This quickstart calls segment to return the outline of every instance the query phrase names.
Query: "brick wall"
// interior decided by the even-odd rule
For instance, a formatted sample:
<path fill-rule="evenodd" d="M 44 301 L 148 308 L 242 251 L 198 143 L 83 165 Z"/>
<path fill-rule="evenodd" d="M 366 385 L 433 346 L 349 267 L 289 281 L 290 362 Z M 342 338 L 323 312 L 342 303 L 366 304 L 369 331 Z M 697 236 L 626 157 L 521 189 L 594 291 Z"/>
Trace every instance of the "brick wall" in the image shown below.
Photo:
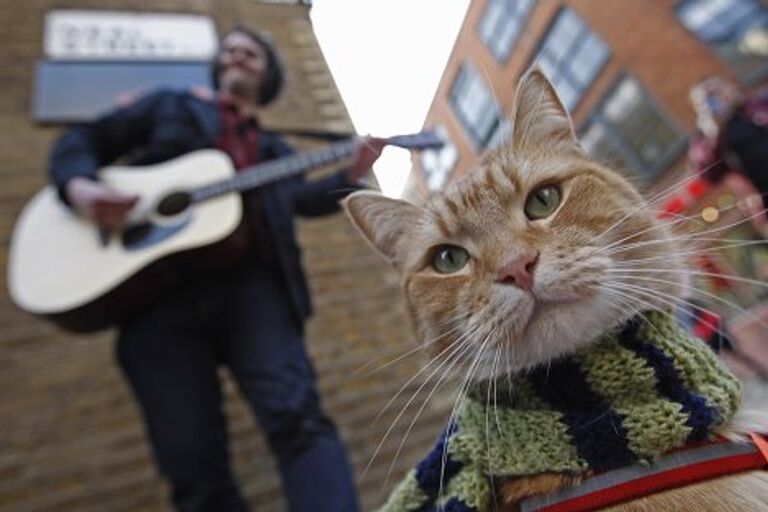
<path fill-rule="evenodd" d="M 152 465 L 138 414 L 127 388 L 113 363 L 112 332 L 89 336 L 73 336 L 16 309 L 7 296 L 4 272 L 0 278 L 0 451 L 0 511 L 166 511 L 166 489 Z M 326 409 L 338 424 L 354 466 L 365 510 L 370 510 L 383 499 L 385 492 L 429 448 L 451 402 L 436 398 L 424 409 L 395 461 L 401 440 L 422 401 L 418 397 L 396 424 L 364 478 L 360 478 L 392 422 L 424 380 L 414 379 L 379 418 L 378 413 L 423 362 L 415 355 L 375 372 L 371 371 L 413 348 L 413 335 L 406 319 L 395 274 L 363 243 L 341 215 L 299 223 L 299 230 L 317 313 L 308 325 L 308 346 L 316 366 Z M 280 101 L 266 113 L 264 121 L 267 126 L 344 130 L 353 129 L 313 34 L 306 7 L 241 0 L 135 1 L 105 0 L 0 2 L 0 85 L 0 263 L 5 267 L 12 224 L 27 199 L 44 184 L 45 153 L 59 128 L 32 125 L 29 114 L 34 63 L 40 57 L 44 14 L 51 8 L 125 9 L 199 13 L 213 16 L 220 31 L 240 20 L 271 31 L 288 67 L 288 89 Z M 260 511 L 284 509 L 276 472 L 263 439 L 230 380 L 224 375 L 235 465 L 247 497 Z"/>

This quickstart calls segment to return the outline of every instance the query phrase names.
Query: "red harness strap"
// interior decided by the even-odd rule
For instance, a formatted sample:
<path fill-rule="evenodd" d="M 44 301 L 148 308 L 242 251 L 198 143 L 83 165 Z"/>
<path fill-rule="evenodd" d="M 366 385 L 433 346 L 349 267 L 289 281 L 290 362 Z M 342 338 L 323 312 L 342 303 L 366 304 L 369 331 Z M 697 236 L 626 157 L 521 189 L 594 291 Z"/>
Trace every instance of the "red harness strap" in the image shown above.
<path fill-rule="evenodd" d="M 520 504 L 520 512 L 579 512 L 592 510 L 629 501 L 650 494 L 741 471 L 759 469 L 768 465 L 768 441 L 760 435 L 751 434 L 753 444 L 724 441 L 718 441 L 666 454 L 648 466 L 636 465 L 606 472 L 587 479 L 578 486 L 566 488 L 547 495 L 528 498 Z"/>

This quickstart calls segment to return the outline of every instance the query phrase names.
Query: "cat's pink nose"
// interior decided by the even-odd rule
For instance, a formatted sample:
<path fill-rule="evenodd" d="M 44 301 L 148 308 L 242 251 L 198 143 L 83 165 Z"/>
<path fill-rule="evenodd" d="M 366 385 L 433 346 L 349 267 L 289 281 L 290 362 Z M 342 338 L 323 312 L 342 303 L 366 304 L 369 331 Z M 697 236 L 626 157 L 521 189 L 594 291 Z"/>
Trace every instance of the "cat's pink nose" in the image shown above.
<path fill-rule="evenodd" d="M 523 254 L 517 257 L 502 267 L 497 278 L 497 282 L 504 284 L 510 284 L 527 291 L 530 291 L 533 285 L 533 275 L 538 259 L 539 255 L 538 251 L 531 251 Z"/>

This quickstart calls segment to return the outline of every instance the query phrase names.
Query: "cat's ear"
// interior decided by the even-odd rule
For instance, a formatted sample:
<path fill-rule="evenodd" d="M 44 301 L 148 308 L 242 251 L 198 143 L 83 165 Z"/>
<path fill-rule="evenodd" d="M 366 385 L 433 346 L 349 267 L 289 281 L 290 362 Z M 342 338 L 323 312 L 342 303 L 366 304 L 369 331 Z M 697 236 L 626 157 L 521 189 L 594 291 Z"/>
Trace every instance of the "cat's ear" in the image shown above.
<path fill-rule="evenodd" d="M 377 193 L 368 191 L 360 191 L 352 194 L 342 201 L 342 205 L 347 216 L 374 248 L 387 258 L 394 266 L 400 268 L 404 243 L 409 229 L 418 223 L 421 213 L 418 207 L 406 201 L 388 198 Z"/>
<path fill-rule="evenodd" d="M 583 150 L 577 140 L 570 115 L 561 102 L 554 88 L 543 72 L 538 66 L 534 66 L 525 73 L 518 85 L 513 119 L 512 146 L 518 150 L 534 146 L 549 146 L 556 145 L 562 149 L 572 149 L 583 154 Z"/>

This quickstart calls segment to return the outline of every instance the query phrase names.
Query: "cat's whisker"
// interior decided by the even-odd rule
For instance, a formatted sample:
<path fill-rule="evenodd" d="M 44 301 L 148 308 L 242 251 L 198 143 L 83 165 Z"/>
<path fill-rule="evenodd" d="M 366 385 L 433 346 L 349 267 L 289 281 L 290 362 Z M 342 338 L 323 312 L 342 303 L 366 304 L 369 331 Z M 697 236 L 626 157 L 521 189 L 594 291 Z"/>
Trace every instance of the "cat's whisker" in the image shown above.
<path fill-rule="evenodd" d="M 497 426 L 499 425 L 498 408 L 497 392 L 498 390 L 496 383 L 498 379 L 498 375 L 501 358 L 501 346 L 497 344 L 494 348 L 493 365 L 491 369 L 491 375 L 490 382 L 493 387 L 493 409 Z"/>
<path fill-rule="evenodd" d="M 619 246 L 620 248 L 632 246 L 633 244 L 647 242 L 648 240 L 630 243 L 631 240 L 651 231 L 658 230 L 661 226 L 658 224 L 653 224 L 646 228 L 614 241 L 601 248 L 605 253 L 610 254 L 613 248 Z M 686 216 L 682 216 L 672 221 L 665 221 L 665 225 L 669 227 L 674 227 L 678 225 L 691 220 L 701 218 L 699 213 Z M 654 242 L 661 243 L 674 238 L 688 238 L 695 235 L 695 233 L 689 233 L 685 235 L 675 235 L 670 233 L 669 235 L 663 238 L 651 240 Z"/>
<path fill-rule="evenodd" d="M 755 218 L 765 214 L 768 209 L 764 209 L 753 214 L 746 218 L 742 218 L 725 226 L 718 226 L 702 231 L 696 231 L 688 233 L 684 235 L 673 235 L 665 239 L 698 238 L 705 234 L 716 232 L 731 228 L 743 223 L 750 222 Z M 676 220 L 672 221 L 666 220 L 665 224 L 670 227 L 676 228 L 678 225 L 691 220 L 699 220 L 701 214 L 698 213 L 687 216 L 676 214 Z M 611 243 L 604 247 L 605 251 L 613 247 L 629 240 L 639 235 L 654 229 L 657 226 L 651 226 L 643 230 Z M 718 209 L 718 213 L 726 213 L 731 210 L 737 208 L 736 204 L 730 206 Z"/>
<path fill-rule="evenodd" d="M 636 313 L 637 311 L 632 305 L 631 301 L 625 299 L 626 295 L 617 293 L 613 289 L 599 285 L 595 285 L 594 288 L 599 288 L 601 292 L 605 294 L 615 301 L 607 305 L 610 307 L 618 311 L 620 317 L 624 317 L 629 313 Z"/>
<path fill-rule="evenodd" d="M 675 183 L 653 195 L 635 208 L 626 213 L 626 214 L 613 224 L 604 230 L 599 236 L 603 236 L 610 232 L 632 216 L 636 214 L 649 206 L 654 205 L 662 200 L 667 198 L 675 194 L 686 185 L 692 181 L 698 179 L 698 175 L 694 174 L 683 180 Z M 711 165 L 710 167 L 719 164 L 719 161 Z"/>
<path fill-rule="evenodd" d="M 631 311 L 633 316 L 639 316 L 642 318 L 647 320 L 644 313 L 633 305 L 634 302 L 638 302 L 643 306 L 652 310 L 661 312 L 666 314 L 663 310 L 659 309 L 657 304 L 654 304 L 642 298 L 644 296 L 649 297 L 673 308 L 677 308 L 678 304 L 672 301 L 665 299 L 660 299 L 648 291 L 634 290 L 641 296 L 639 297 L 627 292 L 623 289 L 614 288 L 612 291 L 615 297 L 625 297 L 625 306 Z"/>
<path fill-rule="evenodd" d="M 668 187 L 658 192 L 651 196 L 646 200 L 649 205 L 654 205 L 667 198 L 679 192 L 681 188 L 700 178 L 699 174 L 692 174 L 680 181 L 673 183 Z M 719 164 L 721 160 L 705 168 L 704 171 L 705 171 Z"/>
<path fill-rule="evenodd" d="M 726 334 L 724 330 L 724 326 L 721 315 L 712 310 L 694 302 L 677 297 L 676 300 L 660 299 L 666 304 L 674 308 L 677 314 L 684 315 L 690 320 L 694 320 L 702 324 L 706 327 L 717 333 L 721 343 Z M 694 311 L 700 311 L 721 319 L 716 325 L 707 320 L 697 317 Z M 658 296 L 649 289 L 642 287 L 635 287 L 639 293 L 641 293 L 656 300 L 660 300 Z M 679 308 L 680 304 L 686 308 Z"/>
<path fill-rule="evenodd" d="M 439 368 L 452 359 L 448 369 L 440 378 L 424 401 L 417 414 L 411 422 L 408 429 L 401 442 L 390 466 L 387 474 L 385 482 L 382 488 L 386 488 L 388 482 L 392 471 L 406 440 L 418 417 L 433 394 L 453 367 L 471 347 L 473 340 L 468 338 L 462 343 L 457 345 L 458 352 L 453 353 L 434 371 L 414 393 L 409 401 L 403 408 L 400 413 L 390 426 L 373 455 L 367 466 L 361 475 L 359 482 L 363 479 L 395 425 L 399 422 L 399 419 L 419 393 L 426 385 Z"/>
<path fill-rule="evenodd" d="M 714 245 L 698 249 L 687 251 L 674 252 L 676 256 L 683 256 L 707 253 L 713 253 L 718 250 L 768 244 L 765 240 L 743 240 L 737 243 L 732 243 L 720 245 Z M 623 260 L 619 260 L 614 265 L 615 268 L 620 268 L 629 263 L 648 262 L 661 260 L 668 261 L 670 256 L 666 253 L 642 258 Z M 717 238 L 704 238 L 696 241 L 710 241 L 723 242 L 727 239 Z"/>
<path fill-rule="evenodd" d="M 692 176 L 684 180 L 674 184 L 642 202 L 634 208 L 627 212 L 610 226 L 602 231 L 598 236 L 602 237 L 611 232 L 627 220 L 637 213 L 646 209 L 650 206 L 668 197 L 677 192 L 690 181 L 696 178 L 696 176 Z"/>
<path fill-rule="evenodd" d="M 499 416 L 498 397 L 498 383 L 499 377 L 494 374 L 493 383 L 494 410 L 495 420 L 500 433 L 504 438 L 503 429 L 501 428 L 501 424 Z M 501 359 L 501 354 L 503 349 L 501 346 L 497 346 L 496 353 L 497 368 L 500 367 Z"/>
<path fill-rule="evenodd" d="M 671 256 L 669 248 L 664 246 L 671 244 L 675 244 L 680 246 L 688 244 L 694 247 L 698 244 L 709 241 L 722 243 L 726 240 L 722 238 L 711 238 L 701 237 L 695 234 L 689 234 L 658 239 L 644 240 L 635 242 L 627 243 L 609 250 L 599 249 L 597 253 L 606 256 L 612 256 L 643 248 L 651 248 L 652 251 L 654 246 L 659 246 L 660 253 L 666 253 L 668 259 Z M 679 252 L 674 252 L 675 256 Z"/>
<path fill-rule="evenodd" d="M 702 220 L 700 213 L 686 215 L 679 213 L 670 213 L 662 210 L 652 209 L 650 210 L 657 217 L 664 215 L 663 221 L 664 220 L 667 226 L 672 226 L 677 229 L 683 224 L 690 222 L 696 226 L 700 226 L 703 227 L 709 225 Z M 718 213 L 725 213 L 730 210 L 736 208 L 735 204 L 730 206 L 724 207 L 718 209 Z"/>
<path fill-rule="evenodd" d="M 709 313 L 718 317 L 720 316 L 708 309 L 690 302 L 689 301 L 679 300 L 676 302 L 664 299 L 663 302 L 675 309 L 677 311 L 681 311 L 677 308 L 681 302 L 682 303 L 691 308 Z M 725 336 L 722 323 L 718 324 L 714 324 L 708 321 L 699 319 L 705 326 L 718 333 L 719 337 Z M 653 292 L 649 288 L 648 291 L 642 291 L 638 290 L 637 292 L 654 299 L 655 300 L 659 300 Z M 658 330 L 643 314 L 638 311 L 639 314 L 646 320 L 646 324 L 651 326 L 657 334 L 662 335 Z M 673 314 L 662 310 L 660 312 L 677 321 Z M 681 312 L 691 318 L 695 318 L 692 312 L 685 310 Z M 632 296 L 632 300 L 636 300 L 640 302 L 648 303 L 637 297 Z M 624 294 L 624 295 L 629 297 L 629 295 Z"/>
<path fill-rule="evenodd" d="M 421 373 L 426 371 L 433 362 L 435 362 L 447 352 L 448 352 L 457 345 L 462 344 L 462 337 L 460 336 L 453 344 L 449 344 L 439 353 L 432 358 L 403 385 L 400 389 L 380 411 L 374 419 L 374 422 L 378 420 L 381 416 L 389 407 L 415 379 L 417 379 Z M 434 341 L 436 341 L 443 338 L 441 336 Z M 451 358 L 451 355 L 447 356 Z"/>
<path fill-rule="evenodd" d="M 439 334 L 431 339 L 421 343 L 392 360 L 388 361 L 364 374 L 363 376 L 371 376 L 389 367 L 410 356 L 421 352 L 426 348 L 438 342 L 449 335 L 461 330 L 464 327 L 461 325 L 456 325 L 447 331 Z M 439 328 L 447 325 L 460 322 L 470 316 L 468 313 L 445 321 L 437 325 L 435 330 L 439 330 Z M 369 362 L 353 372 L 352 377 L 360 375 L 363 371 L 373 363 Z"/>
<path fill-rule="evenodd" d="M 451 415 L 449 417 L 449 424 L 453 422 L 455 418 L 459 403 L 470 384 L 472 380 L 472 376 L 481 358 L 479 357 L 484 349 L 485 344 L 489 338 L 490 334 L 489 332 L 484 338 L 480 345 L 476 350 L 474 357 L 472 358 L 472 362 L 468 371 L 461 383 L 458 391 L 457 398 L 452 409 Z"/>
<path fill-rule="evenodd" d="M 456 400 L 451 411 L 449 418 L 448 425 L 454 425 L 461 405 L 466 397 L 466 393 L 473 378 L 474 373 L 483 351 L 491 333 L 488 333 L 478 348 L 472 363 L 465 377 L 459 387 Z M 444 478 L 448 452 L 450 443 L 450 439 L 443 445 L 443 453 L 441 463 L 441 471 L 439 491 L 438 496 L 442 496 Z"/>
<path fill-rule="evenodd" d="M 652 298 L 660 302 L 665 305 L 671 305 L 673 308 L 679 306 L 678 302 L 668 300 L 664 298 L 660 298 L 650 292 L 649 289 L 633 287 L 624 283 L 605 283 L 599 286 L 609 291 L 615 297 L 622 297 L 626 299 L 622 304 L 635 315 L 640 315 L 642 311 L 634 306 L 633 302 L 639 302 L 644 306 L 653 310 L 659 310 L 658 304 L 654 304 L 642 298 L 644 296 Z M 640 298 L 636 294 L 641 294 Z M 631 294 L 634 290 L 635 295 Z"/>
<path fill-rule="evenodd" d="M 657 269 L 633 268 L 615 268 L 611 269 L 606 269 L 606 272 L 617 274 L 639 274 L 644 273 L 657 274 L 682 273 L 687 275 L 709 277 L 715 277 L 765 288 L 768 288 L 768 283 L 759 280 L 716 272 L 711 272 L 699 271 L 688 269 L 677 270 Z"/>
<path fill-rule="evenodd" d="M 437 366 L 417 389 L 390 425 L 361 474 L 358 480 L 362 481 L 397 423 L 418 394 L 441 367 L 448 361 L 455 357 L 461 357 L 463 353 L 471 347 L 473 331 L 466 333 L 464 339 L 446 347 L 442 352 L 433 358 L 402 386 L 395 396 L 393 396 L 376 417 L 374 421 L 375 423 L 395 400 L 408 386 L 412 382 L 444 354 L 449 352 L 444 361 Z"/>
<path fill-rule="evenodd" d="M 636 307 L 637 303 L 652 310 L 657 310 L 656 305 L 651 304 L 640 297 L 634 296 L 623 291 L 614 289 L 609 294 L 620 306 L 617 307 L 623 316 L 628 317 L 626 318 L 637 317 L 646 318 L 641 308 Z"/>
<path fill-rule="evenodd" d="M 507 371 L 507 389 L 509 401 L 512 402 L 513 397 L 512 396 L 512 376 L 513 374 L 511 365 L 511 361 L 514 360 L 514 347 L 507 345 L 505 347 Z"/>
<path fill-rule="evenodd" d="M 616 273 L 613 277 L 619 277 L 623 279 L 612 284 L 628 287 L 638 288 L 650 292 L 654 298 L 666 298 L 678 302 L 691 303 L 683 298 L 663 291 L 659 289 L 628 281 L 641 281 L 668 285 L 670 284 L 677 285 L 677 282 L 646 276 L 641 276 L 633 274 L 622 276 Z M 735 310 L 740 312 L 747 313 L 747 310 L 737 304 L 705 291 L 689 285 L 686 289 L 715 300 L 722 301 Z"/>
<path fill-rule="evenodd" d="M 487 388 L 486 395 L 485 419 L 486 435 L 487 462 L 488 466 L 488 475 L 490 475 L 490 485 L 493 504 L 497 501 L 494 488 L 495 487 L 493 475 L 494 474 L 491 453 L 492 455 L 491 444 L 490 420 L 491 398 L 491 392 L 495 374 L 495 365 L 497 360 L 499 348 L 496 346 L 493 360 L 490 371 L 491 378 L 486 383 Z M 496 410 L 494 407 L 494 413 Z"/>
<path fill-rule="evenodd" d="M 680 243 L 691 242 L 707 242 L 724 243 L 730 241 L 736 241 L 753 242 L 766 243 L 766 240 L 724 238 L 720 236 L 716 237 L 709 237 L 703 236 L 710 233 L 701 232 L 699 233 L 691 233 L 676 235 L 671 235 L 664 239 L 654 241 L 652 240 L 647 240 L 640 242 L 635 242 L 624 245 L 622 247 L 629 249 L 639 246 L 646 245 L 651 245 L 647 242 L 653 242 L 657 243 L 670 242 Z"/>
<path fill-rule="evenodd" d="M 651 207 L 679 192 L 681 188 L 700 178 L 700 173 L 692 174 L 684 179 L 671 184 L 670 186 L 660 191 L 646 199 L 647 202 Z M 721 159 L 702 169 L 703 173 L 723 162 Z"/>
<path fill-rule="evenodd" d="M 640 246 L 657 244 L 667 242 L 674 240 L 678 241 L 695 240 L 700 239 L 702 235 L 720 232 L 733 228 L 739 225 L 750 221 L 757 217 L 765 214 L 768 209 L 764 209 L 746 218 L 721 226 L 715 227 L 705 231 L 688 235 L 684 235 L 676 237 L 670 237 L 662 239 L 645 241 L 628 244 L 608 250 L 610 246 L 603 248 L 603 253 L 609 255 L 627 251 Z"/>
<path fill-rule="evenodd" d="M 699 237 L 706 234 L 718 232 L 736 227 L 740 225 L 752 222 L 756 219 L 766 215 L 768 209 L 764 208 L 747 216 L 741 216 L 734 221 L 728 224 L 720 226 L 716 225 L 708 229 L 701 231 L 692 231 L 684 235 L 692 235 L 695 237 Z M 724 208 L 716 209 L 718 213 L 726 213 L 730 210 L 738 208 L 735 205 Z"/>
<path fill-rule="evenodd" d="M 674 235 L 670 232 L 663 237 L 656 237 L 649 239 L 637 239 L 643 235 L 652 231 L 657 231 L 663 227 L 657 224 L 653 224 L 647 228 L 633 233 L 599 248 L 598 251 L 600 254 L 609 255 L 631 248 L 642 247 L 646 245 L 661 244 L 669 243 L 673 239 L 682 239 L 687 240 L 693 237 L 693 234 L 679 235 Z"/>
<path fill-rule="evenodd" d="M 372 364 L 386 358 L 386 356 L 380 357 L 375 361 L 368 362 L 359 368 L 353 371 L 350 378 L 354 378 L 359 376 L 364 377 L 369 377 L 394 365 L 406 358 L 412 355 L 419 353 L 424 350 L 425 346 L 438 342 L 439 338 L 425 344 L 421 344 L 394 358 L 394 359 L 384 362 L 380 365 L 370 370 L 366 371 Z"/>
<path fill-rule="evenodd" d="M 764 329 L 768 330 L 768 325 L 759 317 L 750 311 L 733 302 L 706 291 L 690 286 L 688 289 L 703 296 L 727 306 L 735 311 L 745 315 L 754 321 Z M 622 282 L 621 284 L 628 287 L 641 288 L 651 293 L 653 297 L 659 300 L 665 297 L 677 301 L 693 306 L 694 304 L 683 299 L 658 290 Z M 669 284 L 668 281 L 650 277 L 636 276 L 625 276 L 629 279 L 638 280 L 662 284 Z"/>
<path fill-rule="evenodd" d="M 444 371 L 423 401 L 422 404 L 412 419 L 406 431 L 390 464 L 383 487 L 386 488 L 397 461 L 407 439 L 416 422 L 434 394 L 451 371 L 461 358 L 461 353 L 450 363 L 448 368 Z M 465 343 L 467 348 L 461 352 L 470 351 L 473 341 L 472 337 L 468 337 Z M 432 375 L 425 380 L 423 385 L 414 393 L 414 399 L 429 380 L 431 380 Z M 410 404 L 410 401 L 403 409 L 403 413 Z"/>

